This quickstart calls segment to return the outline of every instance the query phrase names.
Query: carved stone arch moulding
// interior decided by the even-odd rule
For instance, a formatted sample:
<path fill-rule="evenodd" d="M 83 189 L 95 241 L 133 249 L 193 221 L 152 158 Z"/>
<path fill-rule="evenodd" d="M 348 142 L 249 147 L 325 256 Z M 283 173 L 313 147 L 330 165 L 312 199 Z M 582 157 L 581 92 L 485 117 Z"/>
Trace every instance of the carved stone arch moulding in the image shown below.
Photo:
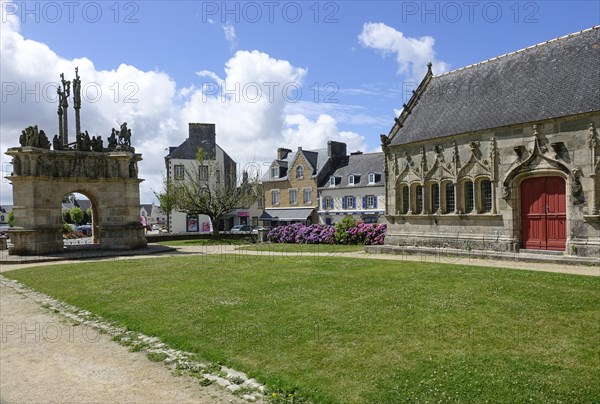
<path fill-rule="evenodd" d="M 540 138 L 537 125 L 533 125 L 534 145 L 527 157 L 523 159 L 522 148 L 515 148 L 517 157 L 504 177 L 502 181 L 502 186 L 501 195 L 503 199 L 508 200 L 511 194 L 511 188 L 516 177 L 526 173 L 533 173 L 543 171 L 555 171 L 557 170 L 566 174 L 571 183 L 571 193 L 574 197 L 580 195 L 582 189 L 581 184 L 579 179 L 582 174 L 580 169 L 563 160 L 558 153 L 553 153 L 548 149 L 547 145 L 542 145 Z"/>

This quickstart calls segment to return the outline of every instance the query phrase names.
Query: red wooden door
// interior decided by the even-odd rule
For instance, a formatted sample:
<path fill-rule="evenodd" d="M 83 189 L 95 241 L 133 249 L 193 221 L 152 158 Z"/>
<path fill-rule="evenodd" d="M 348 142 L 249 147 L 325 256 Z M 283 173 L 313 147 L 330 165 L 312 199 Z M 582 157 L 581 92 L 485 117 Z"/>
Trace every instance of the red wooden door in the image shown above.
<path fill-rule="evenodd" d="M 559 177 L 541 177 L 524 180 L 521 185 L 521 201 L 522 223 L 523 247 L 529 249 L 560 250 L 564 250 L 566 242 L 566 211 L 565 180 Z"/>

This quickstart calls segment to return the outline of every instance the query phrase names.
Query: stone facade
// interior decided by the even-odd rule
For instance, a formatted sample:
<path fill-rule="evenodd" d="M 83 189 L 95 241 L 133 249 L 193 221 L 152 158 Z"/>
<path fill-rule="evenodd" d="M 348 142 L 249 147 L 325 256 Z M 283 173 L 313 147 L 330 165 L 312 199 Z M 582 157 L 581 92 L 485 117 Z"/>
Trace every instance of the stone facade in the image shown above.
<path fill-rule="evenodd" d="M 537 237 L 560 240 L 557 245 L 543 244 L 535 248 L 561 251 L 566 254 L 600 257 L 600 139 L 596 128 L 600 125 L 600 99 L 596 71 L 600 64 L 597 48 L 600 30 L 596 27 L 439 76 L 433 76 L 430 69 L 387 136 L 382 135 L 382 145 L 385 155 L 386 195 L 386 214 L 390 223 L 385 242 L 389 244 L 508 251 L 531 248 L 531 240 Z M 541 180 L 558 184 L 541 192 L 533 188 L 533 184 Z M 532 234 L 542 228 L 544 234 Z"/>
<path fill-rule="evenodd" d="M 384 153 L 351 153 L 351 155 L 344 157 L 330 174 L 319 186 L 319 196 L 320 204 L 318 212 L 321 224 L 335 224 L 345 217 L 349 216 L 356 220 L 372 223 L 387 222 L 384 216 L 385 210 L 385 178 L 383 174 L 384 164 Z"/>
<path fill-rule="evenodd" d="M 530 125 L 517 126 L 499 131 L 488 131 L 438 139 L 433 145 L 429 142 L 416 143 L 409 146 L 386 147 L 386 171 L 393 180 L 387 184 L 387 217 L 392 224 L 385 242 L 397 245 L 414 245 L 516 251 L 521 248 L 521 183 L 528 178 L 544 176 L 556 176 L 565 180 L 567 193 L 566 251 L 583 255 L 600 255 L 600 222 L 598 214 L 599 162 L 592 159 L 598 154 L 598 138 L 595 128 L 600 122 L 600 114 L 590 114 L 586 116 L 552 120 L 537 124 L 535 128 Z M 489 197 L 482 188 L 483 181 L 491 183 Z M 418 206 L 417 187 L 422 189 L 422 207 Z M 454 204 L 447 199 L 454 194 Z"/>
<path fill-rule="evenodd" d="M 129 249 L 145 247 L 146 242 L 139 217 L 139 184 L 142 180 L 138 178 L 137 165 L 142 156 L 129 151 L 97 152 L 68 150 L 55 150 L 26 146 L 7 149 L 6 154 L 13 157 L 13 173 L 7 178 L 13 185 L 13 209 L 15 217 L 15 227 L 9 231 L 10 240 L 9 253 L 23 255 L 42 254 L 62 251 L 63 247 L 61 202 L 65 195 L 75 192 L 85 195 L 92 202 L 94 242 L 102 249 Z"/>
<path fill-rule="evenodd" d="M 311 150 L 303 150 L 300 146 L 296 152 L 283 148 L 277 150 L 277 159 L 273 161 L 268 170 L 263 177 L 262 181 L 264 197 L 265 214 L 260 218 L 269 225 L 276 224 L 284 224 L 292 222 L 303 222 L 308 224 L 320 222 L 317 211 L 319 204 L 318 185 L 327 178 L 333 167 L 337 164 L 338 160 L 346 155 L 346 144 L 329 140 L 327 149 Z M 283 210 L 289 210 L 289 216 Z"/>

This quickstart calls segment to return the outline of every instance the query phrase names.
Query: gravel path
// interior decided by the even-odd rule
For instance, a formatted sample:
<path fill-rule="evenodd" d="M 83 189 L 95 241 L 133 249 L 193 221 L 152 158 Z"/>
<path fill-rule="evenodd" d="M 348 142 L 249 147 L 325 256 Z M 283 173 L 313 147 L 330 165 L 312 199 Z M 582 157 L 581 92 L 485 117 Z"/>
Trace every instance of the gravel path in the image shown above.
<path fill-rule="evenodd" d="M 245 403 L 222 388 L 213 385 L 205 387 L 200 386 L 197 380 L 189 376 L 175 377 L 163 363 L 150 362 L 142 352 L 131 353 L 127 348 L 112 341 L 110 337 L 92 328 L 81 325 L 77 326 L 41 307 L 32 300 L 17 293 L 13 289 L 0 284 L 0 403 L 167 403 Z"/>

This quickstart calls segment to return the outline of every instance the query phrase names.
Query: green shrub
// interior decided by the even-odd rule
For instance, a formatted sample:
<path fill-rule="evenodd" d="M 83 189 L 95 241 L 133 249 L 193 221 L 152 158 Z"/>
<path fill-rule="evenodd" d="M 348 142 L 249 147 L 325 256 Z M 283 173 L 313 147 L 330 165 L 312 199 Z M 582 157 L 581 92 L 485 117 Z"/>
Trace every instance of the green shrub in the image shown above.
<path fill-rule="evenodd" d="M 357 226 L 358 221 L 351 217 L 347 216 L 335 225 L 335 232 L 334 237 L 337 244 L 349 244 L 351 240 L 351 235 L 349 232 L 350 229 Z"/>

